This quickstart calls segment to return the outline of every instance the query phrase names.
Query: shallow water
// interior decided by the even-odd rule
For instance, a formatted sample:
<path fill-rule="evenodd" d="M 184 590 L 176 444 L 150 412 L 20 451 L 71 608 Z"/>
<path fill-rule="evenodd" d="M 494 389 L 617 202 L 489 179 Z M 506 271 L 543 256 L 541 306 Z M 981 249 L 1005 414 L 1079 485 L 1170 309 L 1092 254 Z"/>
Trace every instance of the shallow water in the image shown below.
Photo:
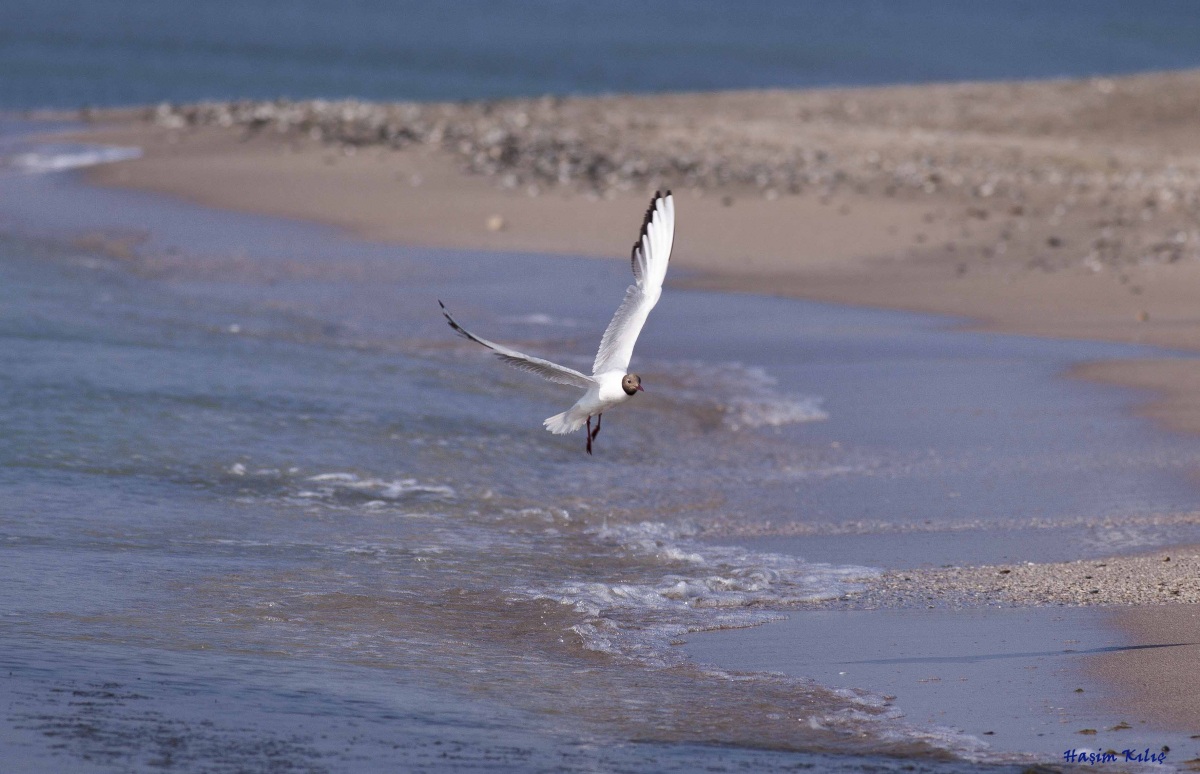
<path fill-rule="evenodd" d="M 607 417 L 594 458 L 584 455 L 582 436 L 550 437 L 539 423 L 574 400 L 568 392 L 506 368 L 444 327 L 438 297 L 472 330 L 583 368 L 628 279 L 625 262 L 425 250 L 359 243 L 311 226 L 214 212 L 139 194 L 90 190 L 68 175 L 9 172 L 0 187 L 0 583 L 6 591 L 0 645 L 10 677 L 0 688 L 5 740 L 36 768 L 57 757 L 104 770 L 155 766 L 164 754 L 185 771 L 232 749 L 224 768 L 256 767 L 275 756 L 311 770 L 378 770 L 395 765 L 517 769 L 897 766 L 954 767 L 993 757 L 980 739 L 909 719 L 879 695 L 794 677 L 733 675 L 692 662 L 674 643 L 687 631 L 762 624 L 795 602 L 844 595 L 888 565 L 1080 556 L 1200 539 L 1196 495 L 1187 481 L 1200 447 L 1127 418 L 1133 394 L 1061 378 L 1081 360 L 1145 354 L 1140 348 L 960 333 L 936 318 L 669 288 L 643 335 L 635 361 L 649 392 Z"/>

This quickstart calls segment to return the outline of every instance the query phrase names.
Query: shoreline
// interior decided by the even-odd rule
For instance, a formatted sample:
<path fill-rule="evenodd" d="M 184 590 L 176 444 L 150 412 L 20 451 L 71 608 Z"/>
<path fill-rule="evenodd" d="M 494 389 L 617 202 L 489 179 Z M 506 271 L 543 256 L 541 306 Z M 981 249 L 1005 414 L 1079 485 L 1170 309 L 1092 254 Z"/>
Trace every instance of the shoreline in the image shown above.
<path fill-rule="evenodd" d="M 452 150 L 443 136 L 354 138 L 371 111 L 314 127 L 250 113 L 223 126 L 222 111 L 198 119 L 173 109 L 97 117 L 85 140 L 140 146 L 144 158 L 89 169 L 88 182 L 167 194 L 209 206 L 326 223 L 372 240 L 441 247 L 625 257 L 631 237 L 630 218 L 643 207 L 648 187 L 674 187 L 680 202 L 679 267 L 693 271 L 681 285 L 960 316 L 976 329 L 1040 336 L 1110 340 L 1192 351 L 1200 349 L 1200 316 L 1193 311 L 1200 284 L 1200 140 L 1182 130 L 1200 111 L 1190 102 L 1167 111 L 1163 100 L 1189 84 L 1200 85 L 1200 72 L 1099 79 L 830 90 L 536 100 L 431 108 L 465 112 L 453 120 L 477 126 Z M 1134 409 L 1167 430 L 1200 433 L 1192 386 L 1200 383 L 1200 360 L 1160 358 L 1090 364 L 1068 375 L 1146 391 L 1155 397 Z M 1104 669 L 1104 677 L 1139 697 L 1139 711 L 1151 712 L 1151 697 L 1170 688 L 1170 713 L 1156 718 L 1200 724 L 1200 680 L 1188 679 L 1177 648 L 1125 652 Z M 1192 604 L 1154 605 L 1143 597 L 1114 615 L 1136 645 L 1164 636 L 1198 643 L 1200 626 Z M 595 162 L 599 148 L 617 160 L 613 179 L 572 172 L 557 180 L 538 171 L 538 161 L 572 154 Z M 685 151 L 710 146 L 717 162 L 699 159 L 694 176 L 675 181 L 661 149 L 687 134 L 697 139 Z M 641 163 L 622 178 L 623 158 L 610 144 L 632 133 Z M 775 159 L 800 176 L 758 180 L 752 172 Z M 504 124 L 506 135 L 488 145 L 489 117 Z M 651 104 L 663 104 L 672 121 L 645 119 Z M 719 160 L 728 153 L 738 158 L 723 181 Z M 525 135 L 509 124 L 526 114 Z"/>
<path fill-rule="evenodd" d="M 91 140 L 139 145 L 144 158 L 88 170 L 95 184 L 152 190 L 217 207 L 326 223 L 368 239 L 422 246 L 620 257 L 628 253 L 628 218 L 655 188 L 674 188 L 681 203 L 676 264 L 698 272 L 689 285 L 970 317 L 982 327 L 1012 333 L 1144 343 L 1196 350 L 1200 328 L 1183 285 L 1200 284 L 1200 142 L 1178 136 L 1196 102 L 1147 127 L 1141 117 L 1186 85 L 1200 85 L 1199 71 L 1084 80 L 526 100 L 463 104 L 235 103 L 92 113 Z M 997 115 L 1022 105 L 1026 116 Z M 1079 137 L 1085 131 L 1099 133 L 1089 144 Z"/>

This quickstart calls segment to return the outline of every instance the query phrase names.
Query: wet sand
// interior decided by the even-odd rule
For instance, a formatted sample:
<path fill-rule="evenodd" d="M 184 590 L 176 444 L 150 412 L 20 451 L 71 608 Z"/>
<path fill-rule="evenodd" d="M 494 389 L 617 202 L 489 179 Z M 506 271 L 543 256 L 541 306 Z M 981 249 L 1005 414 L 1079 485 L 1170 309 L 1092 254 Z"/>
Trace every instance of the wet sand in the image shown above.
<path fill-rule="evenodd" d="M 1146 647 L 1126 644 L 1123 632 L 1113 627 L 1111 608 L 1041 607 L 986 609 L 825 610 L 792 613 L 788 621 L 772 624 L 777 636 L 767 638 L 751 630 L 699 634 L 689 637 L 685 649 L 698 660 L 757 670 L 807 676 L 834 687 L 858 687 L 888 697 L 912 723 L 967 732 L 998 752 L 1040 754 L 1044 760 L 1064 763 L 1063 753 L 1072 749 L 1121 751 L 1170 748 L 1167 759 L 1174 767 L 1200 753 L 1200 742 L 1188 738 L 1192 729 L 1175 727 L 1169 719 L 1180 708 L 1173 693 L 1152 706 L 1133 703 L 1107 678 L 1109 669 L 1124 670 L 1128 662 L 1166 666 L 1194 660 L 1198 646 L 1179 639 Z"/>
<path fill-rule="evenodd" d="M 629 218 L 654 187 L 673 187 L 679 195 L 680 227 L 676 256 L 678 284 L 967 316 L 980 328 L 1024 334 L 1144 343 L 1194 351 L 1200 341 L 1200 233 L 1196 226 L 1200 203 L 1200 72 L 1034 83 L 539 100 L 386 109 L 360 105 L 217 106 L 207 110 L 166 109 L 97 116 L 90 139 L 145 148 L 144 158 L 91 170 L 92 182 L 161 192 L 208 205 L 333 224 L 370 238 L 422 245 L 623 257 L 629 246 Z M 1139 410 L 1171 431 L 1200 429 L 1192 388 L 1200 378 L 1200 360 L 1164 357 L 1143 361 L 1108 361 L 1077 370 L 1075 375 L 1144 390 L 1149 399 Z M 1158 720 L 1200 729 L 1200 679 L 1176 665 L 1183 649 L 1144 649 L 1111 656 L 1102 672 L 1149 709 L 1160 695 L 1173 697 Z M 1134 645 L 1200 641 L 1200 629 L 1191 606 L 1105 596 L 1106 602 L 1135 605 L 1118 615 Z"/>

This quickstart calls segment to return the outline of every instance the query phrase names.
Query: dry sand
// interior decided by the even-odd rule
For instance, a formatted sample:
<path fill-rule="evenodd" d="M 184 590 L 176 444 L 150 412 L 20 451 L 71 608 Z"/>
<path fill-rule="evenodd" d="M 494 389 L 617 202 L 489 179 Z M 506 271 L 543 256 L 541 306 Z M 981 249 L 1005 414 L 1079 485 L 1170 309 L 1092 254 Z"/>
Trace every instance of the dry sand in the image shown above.
<path fill-rule="evenodd" d="M 625 257 L 649 190 L 672 186 L 680 199 L 678 236 L 675 283 L 967 316 L 974 326 L 1024 334 L 1140 342 L 1194 352 L 1200 345 L 1200 71 L 1112 79 L 835 90 L 527 100 L 471 104 L 377 106 L 363 103 L 248 103 L 93 114 L 90 140 L 141 146 L 145 157 L 92 170 L 92 182 L 167 193 L 208 205 L 333 224 L 369 238 L 422 245 Z M 1136 604 L 1120 615 L 1135 644 L 1200 643 L 1200 616 L 1193 605 L 1156 603 L 1196 598 L 1194 551 L 1183 557 L 1115 560 L 1103 578 L 1082 565 L 972 569 L 924 579 L 924 588 L 985 589 L 1011 604 Z M 1195 647 L 1125 651 L 1109 659 L 1108 672 L 1146 713 L 1174 726 L 1200 729 L 1200 675 L 1186 664 Z M 1156 397 L 1138 410 L 1170 429 L 1200 432 L 1200 360 L 1165 355 L 1151 360 L 1098 363 L 1079 370 L 1079 376 L 1147 389 Z"/>

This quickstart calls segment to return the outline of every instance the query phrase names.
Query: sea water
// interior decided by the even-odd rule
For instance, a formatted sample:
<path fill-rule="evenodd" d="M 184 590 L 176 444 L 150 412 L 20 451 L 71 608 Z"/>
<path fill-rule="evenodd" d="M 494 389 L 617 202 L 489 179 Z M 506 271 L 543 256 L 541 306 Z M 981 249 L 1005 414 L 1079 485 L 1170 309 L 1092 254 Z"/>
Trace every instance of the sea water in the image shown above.
<path fill-rule="evenodd" d="M 1149 353 L 1135 347 L 959 333 L 944 319 L 668 287 L 644 331 L 634 363 L 648 391 L 607 416 L 590 458 L 581 436 L 551 437 L 540 422 L 575 400 L 572 392 L 510 369 L 445 327 L 436 300 L 444 300 L 466 327 L 583 370 L 630 277 L 625 262 L 432 250 L 360 243 L 313 226 L 211 211 L 141 194 L 90 190 L 68 174 L 8 163 L 0 188 L 0 659 L 0 743 L 27 770 L 294 766 L 302 770 L 561 770 L 920 767 L 931 770 L 1010 760 L 955 729 L 912 722 L 885 696 L 783 675 L 728 673 L 689 658 L 677 645 L 688 632 L 766 624 L 795 605 L 853 594 L 885 567 L 928 561 L 929 554 L 880 551 L 893 535 L 923 535 L 945 561 L 1019 559 L 1119 551 L 1200 538 L 1196 495 L 1187 478 L 1200 453 L 1192 440 L 1153 433 L 1125 412 L 1135 394 L 1061 378 L 1076 362 Z M 10 136 L 6 152 L 54 157 L 55 148 Z"/>
<path fill-rule="evenodd" d="M 1181 0 L 1062 0 L 1052 3 L 1005 0 L 977 3 L 935 0 L 895 3 L 876 0 L 731 2 L 727 0 L 672 0 L 661 2 L 556 0 L 417 2 L 306 0 L 211 0 L 204 2 L 121 0 L 6 0 L 0 6 L 0 110 L 125 105 L 204 99 L 354 97 L 388 100 L 446 100 L 526 95 L 638 92 L 1085 76 L 1200 66 L 1200 18 L 1192 4 Z"/>

